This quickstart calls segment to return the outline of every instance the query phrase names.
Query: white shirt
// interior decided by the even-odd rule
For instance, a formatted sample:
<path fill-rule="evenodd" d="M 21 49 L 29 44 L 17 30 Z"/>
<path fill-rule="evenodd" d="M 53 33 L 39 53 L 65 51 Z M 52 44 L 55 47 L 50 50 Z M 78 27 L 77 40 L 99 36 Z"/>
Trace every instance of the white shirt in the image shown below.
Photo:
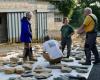
<path fill-rule="evenodd" d="M 47 52 L 49 55 L 51 59 L 56 59 L 62 57 L 63 55 L 60 49 L 58 48 L 60 47 L 59 43 L 55 40 L 49 40 L 43 43 L 43 50 Z"/>

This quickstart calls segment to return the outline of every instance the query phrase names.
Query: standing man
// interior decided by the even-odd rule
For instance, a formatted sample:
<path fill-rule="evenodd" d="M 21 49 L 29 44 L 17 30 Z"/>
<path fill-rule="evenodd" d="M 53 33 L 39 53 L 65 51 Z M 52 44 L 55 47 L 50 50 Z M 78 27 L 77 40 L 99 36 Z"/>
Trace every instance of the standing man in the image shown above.
<path fill-rule="evenodd" d="M 69 58 L 71 50 L 71 46 L 72 42 L 71 36 L 73 35 L 74 31 L 71 25 L 69 25 L 69 19 L 67 17 L 63 19 L 63 24 L 64 24 L 61 29 L 61 41 L 62 53 L 64 51 L 66 44 L 67 46 L 67 58 Z"/>
<path fill-rule="evenodd" d="M 87 7 L 87 8 L 84 9 L 84 15 L 86 16 L 85 19 L 83 23 L 77 32 L 79 34 L 81 34 L 85 32 L 86 34 L 85 47 L 85 48 L 86 62 L 82 65 L 91 65 L 91 52 L 93 52 L 94 57 L 95 55 L 95 60 L 94 64 L 100 63 L 99 62 L 99 56 L 96 45 L 97 29 L 96 31 L 97 23 L 97 17 L 92 13 L 92 9 Z"/>
<path fill-rule="evenodd" d="M 20 38 L 21 42 L 25 43 L 24 44 L 24 48 L 23 59 L 25 62 L 29 56 L 29 60 L 32 60 L 32 56 L 33 58 L 32 53 L 32 48 L 31 44 L 32 40 L 32 32 L 30 20 L 31 20 L 32 14 L 31 12 L 27 12 L 26 15 L 26 17 L 23 17 L 21 20 L 21 34 Z"/>

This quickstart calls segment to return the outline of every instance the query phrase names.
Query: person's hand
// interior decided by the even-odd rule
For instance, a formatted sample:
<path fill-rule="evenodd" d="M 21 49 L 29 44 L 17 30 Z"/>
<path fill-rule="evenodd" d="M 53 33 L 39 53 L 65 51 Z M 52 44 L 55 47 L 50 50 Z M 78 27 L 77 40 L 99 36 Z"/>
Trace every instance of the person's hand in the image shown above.
<path fill-rule="evenodd" d="M 77 32 L 77 34 L 83 34 L 84 33 L 84 29 L 78 29 Z"/>
<path fill-rule="evenodd" d="M 83 23 L 77 31 L 77 34 L 82 34 L 86 31 L 84 29 L 85 25 Z"/>
<path fill-rule="evenodd" d="M 81 34 L 81 30 L 80 32 L 78 29 L 77 34 Z"/>
<path fill-rule="evenodd" d="M 81 33 L 79 28 L 77 31 L 77 34 L 80 34 Z"/>

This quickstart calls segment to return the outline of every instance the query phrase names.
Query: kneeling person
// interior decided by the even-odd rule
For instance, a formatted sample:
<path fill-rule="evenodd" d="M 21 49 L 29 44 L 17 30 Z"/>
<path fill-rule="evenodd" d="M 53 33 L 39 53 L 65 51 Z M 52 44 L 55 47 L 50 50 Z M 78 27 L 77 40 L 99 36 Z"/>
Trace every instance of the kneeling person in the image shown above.
<path fill-rule="evenodd" d="M 51 37 L 47 36 L 45 37 L 44 37 L 43 50 L 44 51 L 43 56 L 46 60 L 50 62 L 50 64 L 55 64 L 60 63 L 63 55 L 60 49 L 60 47 L 59 43 L 55 40 L 49 38 Z"/>

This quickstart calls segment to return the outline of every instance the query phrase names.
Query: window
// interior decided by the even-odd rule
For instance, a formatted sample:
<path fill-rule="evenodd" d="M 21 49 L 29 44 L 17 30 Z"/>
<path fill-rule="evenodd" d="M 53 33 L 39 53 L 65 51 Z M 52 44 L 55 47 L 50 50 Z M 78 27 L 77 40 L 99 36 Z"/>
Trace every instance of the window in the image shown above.
<path fill-rule="evenodd" d="M 62 14 L 58 13 L 54 13 L 54 21 L 57 22 L 62 22 L 63 16 Z"/>

